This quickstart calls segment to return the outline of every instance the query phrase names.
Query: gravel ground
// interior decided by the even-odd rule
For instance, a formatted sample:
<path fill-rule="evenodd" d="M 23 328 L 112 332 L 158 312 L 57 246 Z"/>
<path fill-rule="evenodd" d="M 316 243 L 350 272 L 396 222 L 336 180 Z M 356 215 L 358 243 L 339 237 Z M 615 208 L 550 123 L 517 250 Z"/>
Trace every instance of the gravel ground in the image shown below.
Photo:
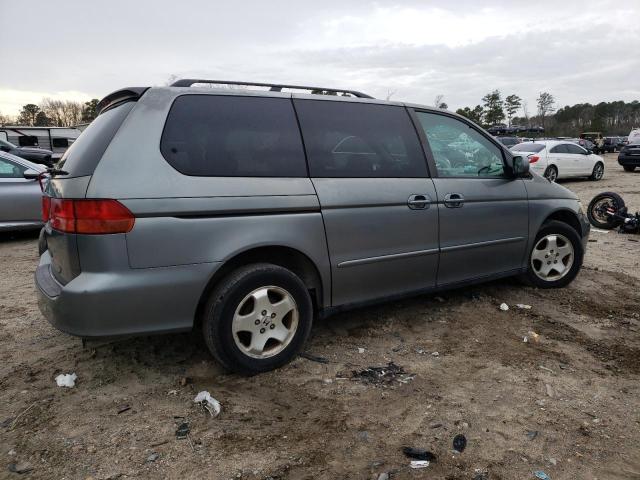
<path fill-rule="evenodd" d="M 34 234 L 2 235 L 0 247 L 0 478 L 113 479 L 120 478 L 219 479 L 376 479 L 385 472 L 395 479 L 534 479 L 534 471 L 543 470 L 553 479 L 640 479 L 640 297 L 639 288 L 640 237 L 611 233 L 592 233 L 583 271 L 567 289 L 547 291 L 524 287 L 513 279 L 341 314 L 317 323 L 307 353 L 326 358 L 327 364 L 301 357 L 282 369 L 249 379 L 227 374 L 214 363 L 198 338 L 189 334 L 157 336 L 86 345 L 50 327 L 37 310 L 32 276 L 38 258 Z M 630 206 L 640 209 L 640 173 L 624 173 L 613 155 L 606 155 L 607 171 L 601 182 L 577 181 L 563 183 L 580 195 L 585 206 L 594 194 L 608 189 L 620 192 Z M 438 457 L 424 470 L 412 470 L 401 450 L 405 445 L 426 448 Z M 200 390 L 207 390 L 222 403 L 222 413 L 214 419 L 192 400 Z M 79 375 L 75 389 L 56 387 L 54 378 L 61 372 Z M 462 453 L 453 452 L 452 441 L 456 434 L 466 435 L 467 447 Z M 370 366 L 386 366 L 393 361 L 385 376 L 359 372 Z M 182 439 L 176 439 L 176 429 L 185 422 L 191 431 Z M 497 307 L 504 301 L 512 307 L 504 313 Z M 516 308 L 516 303 L 530 304 L 530 310 Z M 530 330 L 539 334 L 538 342 L 532 340 Z"/>

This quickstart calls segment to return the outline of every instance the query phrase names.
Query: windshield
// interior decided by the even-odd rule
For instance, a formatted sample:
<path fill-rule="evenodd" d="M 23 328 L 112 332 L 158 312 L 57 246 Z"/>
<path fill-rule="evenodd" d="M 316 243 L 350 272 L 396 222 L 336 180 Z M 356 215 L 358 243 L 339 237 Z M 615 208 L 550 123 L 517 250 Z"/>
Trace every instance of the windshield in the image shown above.
<path fill-rule="evenodd" d="M 532 143 L 521 143 L 512 147 L 511 150 L 513 152 L 518 152 L 537 153 L 543 150 L 546 147 L 542 144 Z"/>

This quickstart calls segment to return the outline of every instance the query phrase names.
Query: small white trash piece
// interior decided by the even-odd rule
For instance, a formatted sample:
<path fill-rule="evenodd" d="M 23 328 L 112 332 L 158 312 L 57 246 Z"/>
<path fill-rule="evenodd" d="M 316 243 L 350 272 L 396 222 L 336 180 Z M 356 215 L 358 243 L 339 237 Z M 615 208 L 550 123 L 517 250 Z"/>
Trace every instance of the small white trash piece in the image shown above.
<path fill-rule="evenodd" d="M 516 304 L 516 307 L 520 309 L 523 309 L 528 310 L 532 308 L 532 306 L 527 304 Z"/>
<path fill-rule="evenodd" d="M 55 379 L 57 386 L 62 387 L 72 388 L 75 386 L 75 382 L 77 379 L 77 375 L 74 373 L 70 374 L 62 374 L 58 375 Z"/>
<path fill-rule="evenodd" d="M 365 351 L 365 349 L 361 347 L 358 348 L 358 353 L 361 354 L 363 354 Z"/>
<path fill-rule="evenodd" d="M 505 303 L 503 303 L 499 306 L 500 310 L 504 311 L 508 311 L 509 310 L 509 306 Z"/>
<path fill-rule="evenodd" d="M 410 468 L 414 469 L 418 469 L 425 468 L 429 466 L 430 462 L 425 460 L 414 460 L 410 462 Z"/>
<path fill-rule="evenodd" d="M 204 408 L 210 413 L 212 417 L 216 417 L 220 414 L 221 410 L 221 404 L 215 399 L 210 395 L 208 391 L 201 391 L 195 396 L 194 402 L 203 404 Z"/>

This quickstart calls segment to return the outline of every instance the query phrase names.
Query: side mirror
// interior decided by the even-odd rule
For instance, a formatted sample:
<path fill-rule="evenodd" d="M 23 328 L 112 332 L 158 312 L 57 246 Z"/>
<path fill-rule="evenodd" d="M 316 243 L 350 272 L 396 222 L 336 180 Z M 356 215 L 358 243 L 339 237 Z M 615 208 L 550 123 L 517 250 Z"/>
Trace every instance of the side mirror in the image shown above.
<path fill-rule="evenodd" d="M 526 176 L 529 173 L 530 167 L 529 159 L 525 157 L 519 155 L 512 158 L 512 170 L 515 177 L 518 178 Z"/>
<path fill-rule="evenodd" d="M 24 171 L 23 176 L 26 179 L 33 180 L 37 180 L 41 173 L 31 169 L 28 169 Z"/>

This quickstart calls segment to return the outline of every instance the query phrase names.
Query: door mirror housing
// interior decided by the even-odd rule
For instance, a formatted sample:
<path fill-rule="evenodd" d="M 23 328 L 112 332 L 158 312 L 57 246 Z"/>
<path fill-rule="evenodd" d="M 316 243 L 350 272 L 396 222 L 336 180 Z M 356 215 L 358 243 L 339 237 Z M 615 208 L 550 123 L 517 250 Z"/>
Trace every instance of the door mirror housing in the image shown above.
<path fill-rule="evenodd" d="M 40 176 L 40 172 L 38 172 L 32 169 L 28 169 L 24 171 L 23 176 L 26 179 L 32 180 L 36 180 Z"/>
<path fill-rule="evenodd" d="M 526 176 L 529 172 L 530 168 L 529 159 L 521 155 L 517 155 L 512 157 L 511 162 L 511 169 L 515 178 L 520 178 Z"/>

